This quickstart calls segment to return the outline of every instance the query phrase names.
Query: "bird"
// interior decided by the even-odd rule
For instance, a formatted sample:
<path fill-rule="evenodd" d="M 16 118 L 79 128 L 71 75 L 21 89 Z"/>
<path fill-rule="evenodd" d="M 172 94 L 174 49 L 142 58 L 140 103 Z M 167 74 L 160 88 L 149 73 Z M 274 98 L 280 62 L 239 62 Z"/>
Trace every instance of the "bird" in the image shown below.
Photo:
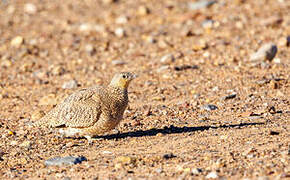
<path fill-rule="evenodd" d="M 131 81 L 136 78 L 136 74 L 129 72 L 121 72 L 114 75 L 109 85 L 105 86 L 94 86 L 84 89 L 79 90 L 71 94 L 39 120 L 34 123 L 34 126 L 41 127 L 58 128 L 60 133 L 65 136 L 72 137 L 76 135 L 87 138 L 86 139 L 91 143 L 94 136 L 102 135 L 107 132 L 115 128 L 123 118 L 124 112 L 128 104 L 128 88 Z"/>

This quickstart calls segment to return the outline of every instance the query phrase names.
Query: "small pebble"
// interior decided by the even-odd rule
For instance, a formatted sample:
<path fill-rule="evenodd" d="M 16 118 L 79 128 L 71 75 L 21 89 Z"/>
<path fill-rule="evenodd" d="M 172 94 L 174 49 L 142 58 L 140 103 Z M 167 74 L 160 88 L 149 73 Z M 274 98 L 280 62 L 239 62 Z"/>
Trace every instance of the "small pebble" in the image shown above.
<path fill-rule="evenodd" d="M 181 71 L 189 69 L 198 69 L 198 66 L 196 65 L 183 65 L 181 66 L 175 66 L 174 69 L 176 71 Z"/>
<path fill-rule="evenodd" d="M 202 109 L 209 111 L 215 110 L 219 108 L 215 105 L 211 104 L 207 104 L 203 106 L 202 105 Z"/>
<path fill-rule="evenodd" d="M 163 158 L 167 160 L 172 158 L 177 157 L 172 153 L 168 153 L 170 154 L 165 154 L 164 153 Z"/>
<path fill-rule="evenodd" d="M 114 65 L 122 65 L 126 64 L 126 62 L 121 60 L 112 60 L 111 64 L 112 63 Z"/>
<path fill-rule="evenodd" d="M 62 86 L 63 89 L 73 89 L 77 87 L 78 86 L 78 82 L 75 80 L 71 80 L 69 81 L 64 83 Z"/>
<path fill-rule="evenodd" d="M 128 18 L 125 16 L 121 16 L 117 18 L 116 18 L 115 22 L 117 23 L 115 24 L 126 24 L 128 22 Z"/>
<path fill-rule="evenodd" d="M 122 28 L 117 28 L 117 30 L 116 28 L 114 32 L 116 36 L 120 38 L 125 36 L 125 30 Z"/>
<path fill-rule="evenodd" d="M 140 6 L 137 11 L 138 14 L 142 16 L 146 15 L 150 13 L 150 11 L 147 7 L 143 6 Z"/>
<path fill-rule="evenodd" d="M 271 135 L 279 135 L 280 133 L 276 131 L 272 131 L 271 129 L 270 134 Z"/>
<path fill-rule="evenodd" d="M 272 43 L 268 43 L 268 44 L 263 45 L 258 51 L 250 56 L 250 60 L 253 61 L 262 61 L 269 60 L 269 61 L 273 60 L 278 50 L 276 45 Z"/>
<path fill-rule="evenodd" d="M 281 59 L 279 58 L 274 58 L 273 62 L 277 64 L 280 64 L 281 63 Z"/>
<path fill-rule="evenodd" d="M 65 70 L 62 66 L 53 66 L 51 70 L 51 74 L 55 75 L 58 76 L 56 75 L 60 75 L 64 74 Z"/>
<path fill-rule="evenodd" d="M 92 30 L 92 25 L 88 23 L 84 23 L 79 26 L 79 31 L 86 32 L 88 32 Z"/>
<path fill-rule="evenodd" d="M 89 44 L 88 43 L 85 47 L 85 51 L 90 55 L 91 55 L 91 56 L 95 54 L 96 51 L 93 45 Z"/>
<path fill-rule="evenodd" d="M 152 43 L 152 44 L 157 42 L 157 40 L 152 36 L 144 36 L 142 37 L 146 42 L 151 43 Z"/>
<path fill-rule="evenodd" d="M 37 12 L 37 8 L 34 4 L 30 3 L 27 3 L 26 5 L 25 3 L 24 10 L 27 14 L 35 14 Z"/>
<path fill-rule="evenodd" d="M 136 160 L 135 158 L 127 156 L 120 156 L 115 158 L 115 163 L 120 163 L 125 165 L 134 164 Z"/>
<path fill-rule="evenodd" d="M 214 0 L 202 0 L 195 2 L 191 2 L 188 4 L 188 8 L 191 10 L 196 10 L 208 7 L 216 3 L 218 1 Z"/>
<path fill-rule="evenodd" d="M 110 151 L 106 151 L 106 150 L 101 153 L 103 154 L 114 154 Z"/>
<path fill-rule="evenodd" d="M 175 61 L 175 59 L 173 55 L 171 54 L 166 54 L 168 55 L 163 55 L 165 56 L 161 57 L 160 62 L 164 64 L 169 64 Z"/>
<path fill-rule="evenodd" d="M 202 22 L 202 27 L 206 29 L 209 29 L 213 27 L 214 21 L 209 19 Z"/>
<path fill-rule="evenodd" d="M 198 174 L 202 173 L 202 169 L 198 168 L 193 168 L 191 171 L 192 174 L 195 175 L 200 175 Z"/>
<path fill-rule="evenodd" d="M 12 47 L 16 47 L 17 48 L 21 46 L 24 42 L 24 38 L 21 36 L 17 36 L 11 40 L 10 44 Z"/>
<path fill-rule="evenodd" d="M 221 100 L 227 100 L 231 99 L 236 98 L 237 94 L 238 93 L 232 93 L 232 94 L 222 97 Z"/>
<path fill-rule="evenodd" d="M 87 161 L 87 160 L 84 156 L 76 157 L 70 156 L 66 156 L 68 157 L 57 157 L 51 158 L 45 161 L 44 164 L 47 166 L 56 166 L 71 165 L 78 164 L 82 162 L 83 161 Z"/>
<path fill-rule="evenodd" d="M 206 179 L 214 179 L 218 178 L 218 175 L 216 171 L 213 171 L 209 173 L 206 177 Z"/>

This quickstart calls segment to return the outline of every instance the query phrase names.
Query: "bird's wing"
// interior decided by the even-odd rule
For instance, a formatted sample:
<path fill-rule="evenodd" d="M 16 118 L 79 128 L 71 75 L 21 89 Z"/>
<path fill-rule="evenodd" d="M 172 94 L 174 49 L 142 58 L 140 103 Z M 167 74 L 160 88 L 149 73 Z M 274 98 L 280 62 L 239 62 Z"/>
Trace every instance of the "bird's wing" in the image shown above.
<path fill-rule="evenodd" d="M 50 126 L 55 127 L 62 126 L 78 128 L 90 127 L 97 122 L 100 116 L 101 112 L 101 99 L 100 101 L 101 88 L 90 88 L 88 89 L 83 89 L 74 93 L 66 98 L 63 102 L 56 106 L 53 110 L 48 113 L 48 118 L 50 118 Z"/>

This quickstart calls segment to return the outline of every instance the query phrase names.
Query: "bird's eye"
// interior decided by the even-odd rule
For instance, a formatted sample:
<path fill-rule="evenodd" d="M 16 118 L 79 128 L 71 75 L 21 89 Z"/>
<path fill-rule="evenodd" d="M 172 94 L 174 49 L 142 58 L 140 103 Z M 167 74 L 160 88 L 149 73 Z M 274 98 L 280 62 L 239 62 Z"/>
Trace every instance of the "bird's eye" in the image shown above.
<path fill-rule="evenodd" d="M 121 76 L 124 78 L 126 78 L 126 75 Z"/>

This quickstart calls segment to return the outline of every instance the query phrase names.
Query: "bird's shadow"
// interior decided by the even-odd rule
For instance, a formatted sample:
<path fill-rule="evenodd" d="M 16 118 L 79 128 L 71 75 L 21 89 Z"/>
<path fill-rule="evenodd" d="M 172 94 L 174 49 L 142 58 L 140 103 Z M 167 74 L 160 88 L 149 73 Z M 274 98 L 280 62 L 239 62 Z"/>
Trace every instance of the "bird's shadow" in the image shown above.
<path fill-rule="evenodd" d="M 263 125 L 266 123 L 262 122 L 256 122 L 254 123 L 244 123 L 227 125 L 215 126 L 209 126 L 189 127 L 186 126 L 182 127 L 177 127 L 173 125 L 172 125 L 169 127 L 159 128 L 161 129 L 154 128 L 147 130 L 141 130 L 130 132 L 114 134 L 109 135 L 99 136 L 93 137 L 97 139 L 99 139 L 100 138 L 109 140 L 112 139 L 121 139 L 129 137 L 135 137 L 154 136 L 158 134 L 158 133 L 165 134 L 171 134 L 188 133 L 198 131 L 203 131 L 211 129 L 231 128 L 238 128 L 255 125 Z"/>

